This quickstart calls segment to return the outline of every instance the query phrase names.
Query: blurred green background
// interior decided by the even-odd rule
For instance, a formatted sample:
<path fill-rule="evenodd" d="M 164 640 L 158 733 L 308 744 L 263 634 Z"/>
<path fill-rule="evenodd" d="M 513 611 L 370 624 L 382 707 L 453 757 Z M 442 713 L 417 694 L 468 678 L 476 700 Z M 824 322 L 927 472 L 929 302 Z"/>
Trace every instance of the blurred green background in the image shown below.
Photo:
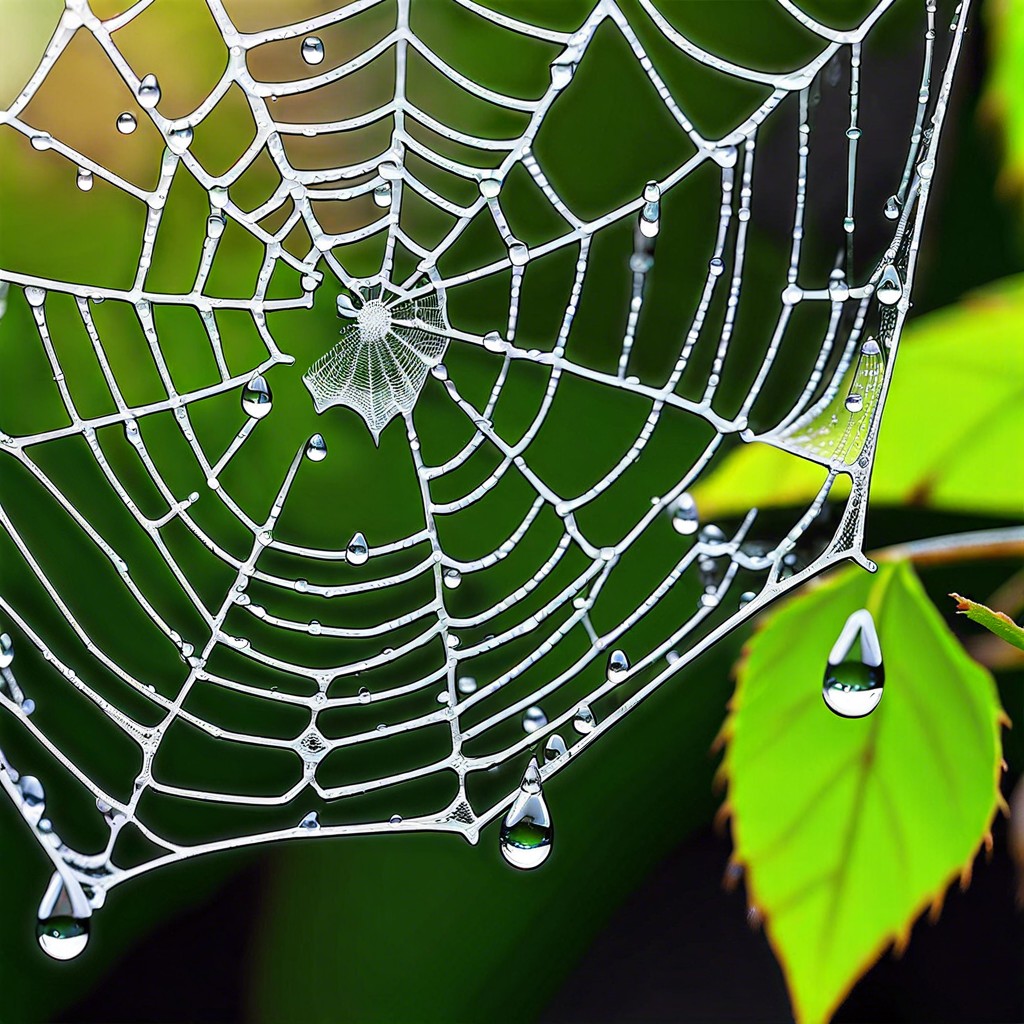
<path fill-rule="evenodd" d="M 744 634 L 735 634 L 688 668 L 548 788 L 558 846 L 541 872 L 519 875 L 502 864 L 493 826 L 475 849 L 446 836 L 404 835 L 292 844 L 183 862 L 117 888 L 96 918 L 88 952 L 74 964 L 49 963 L 33 943 L 34 912 L 50 872 L 12 808 L 2 807 L 2 1020 L 245 1020 L 778 1019 L 789 1011 L 762 935 L 746 930 L 742 898 L 717 891 L 729 845 L 708 831 L 717 804 L 712 753 Z M 270 372 L 276 408 L 221 479 L 243 508 L 267 510 L 287 461 L 311 431 L 323 431 L 331 453 L 322 467 L 304 466 L 281 527 L 291 542 L 338 548 L 358 529 L 374 544 L 417 530 L 422 516 L 402 425 L 388 427 L 378 448 L 351 411 L 315 415 L 300 373 L 335 341 L 337 284 L 328 273 L 311 309 L 270 314 L 269 329 L 297 363 Z M 1015 76 L 1011 3 L 974 10 L 935 183 L 912 316 L 955 304 L 975 288 L 1024 271 L 1024 234 L 1012 136 L 1002 133 Z M 553 185 L 580 216 L 594 217 L 684 161 L 693 146 L 666 115 L 619 35 L 603 29 L 538 139 L 535 153 Z M 144 206 L 98 179 L 89 193 L 74 188 L 75 166 L 6 126 L 0 129 L 0 268 L 96 285 L 128 288 L 135 273 Z M 62 594 L 104 650 L 168 695 L 181 680 L 178 651 L 154 630 L 99 557 L 22 469 L 0 459 L 2 503 Z M 22 117 L 145 189 L 155 185 L 162 141 L 95 43 L 81 32 Z M 899 0 L 866 48 L 856 276 L 865 277 L 887 242 L 882 206 L 900 172 L 916 94 L 923 4 Z M 719 401 L 725 414 L 737 407 L 764 352 L 783 277 L 792 207 L 795 113 L 791 102 L 761 134 L 743 302 Z M 663 200 L 663 227 L 636 348 L 634 373 L 654 380 L 672 364 L 711 255 L 719 179 L 705 167 Z M 1024 998 L 1011 966 L 1021 962 L 1021 922 L 1006 905 L 953 914 L 953 934 L 924 965 L 931 976 L 959 944 L 997 943 L 1012 958 L 965 971 L 993 1002 L 957 1010 L 955 980 L 923 983 L 884 965 L 866 979 L 907 1019 L 1009 1019 Z M 209 92 L 225 63 L 224 45 L 200 0 L 159 0 L 115 39 L 135 71 L 159 76 L 164 116 L 183 117 Z M 602 475 L 629 445 L 645 412 L 612 392 L 568 382 L 532 455 L 553 487 L 574 494 Z M 184 637 L 198 632 L 194 614 L 78 438 L 33 448 L 33 456 L 89 519 L 116 538 L 135 578 Z M 494 89 L 538 96 L 558 48 L 507 35 L 443 0 L 416 0 L 412 25 L 449 63 Z M 819 46 L 771 1 L 695 0 L 663 5 L 679 29 L 726 58 L 771 72 L 803 63 Z M 137 754 L 21 642 L 16 665 L 46 734 L 111 788 L 131 785 Z M 17 436 L 67 422 L 23 294 L 12 287 L 0 329 L 0 429 Z M 168 800 L 145 809 L 176 840 L 292 824 L 314 807 L 326 823 L 437 809 L 452 795 L 440 783 L 335 807 L 301 799 L 271 814 L 222 814 Z M 599 235 L 571 339 L 599 369 L 615 365 L 628 296 L 632 224 L 627 221 Z M 695 459 L 711 432 L 691 418 L 665 419 L 648 454 L 585 524 L 593 536 L 617 537 Z M 694 124 L 709 136 L 726 132 L 765 94 L 682 60 L 657 39 L 634 3 L 621 5 Z M 276 793 L 295 776 L 294 758 L 253 757 L 173 735 L 163 755 L 180 784 Z M 182 173 L 169 198 L 147 286 L 172 293 L 189 289 L 206 229 L 207 195 Z M 845 127 L 824 97 L 805 253 L 809 287 L 824 283 L 841 236 L 842 184 L 830 168 Z M 70 845 L 94 850 L 106 829 L 85 793 L 6 718 L 0 740 L 12 763 L 45 779 L 49 813 Z M 39 0 L 0 0 L 3 105 L 30 75 L 63 5 Z M 977 507 L 874 506 L 867 546 L 1020 521 L 980 500 Z M 164 397 L 132 311 L 108 300 L 93 311 L 115 373 L 130 403 Z M 51 295 L 46 314 L 63 369 L 82 415 L 102 415 L 111 405 L 71 299 Z M 457 557 L 475 558 L 511 533 L 531 496 L 510 477 L 441 536 Z M 566 251 L 529 266 L 518 334 L 549 348 L 565 308 L 575 255 Z M 83 676 L 90 664 L 5 536 L 0 541 L 4 594 Z M 163 353 L 180 392 L 217 381 L 217 369 L 196 310 L 156 310 Z M 274 116 L 297 121 L 345 117 L 373 107 L 391 88 L 387 64 L 307 97 L 280 97 Z M 413 63 L 409 89 L 463 130 L 498 138 L 522 130 L 523 119 L 469 101 L 422 63 Z M 253 130 L 240 96 L 231 93 L 197 132 L 191 151 L 210 173 L 223 173 L 245 149 Z M 811 313 L 796 322 L 754 420 L 773 424 L 815 357 L 822 323 Z M 526 538 L 503 576 L 465 583 L 451 599 L 466 612 L 509 590 L 549 553 L 558 530 L 553 517 Z M 618 570 L 598 613 L 607 628 L 668 565 L 656 547 L 675 538 L 668 522 L 650 545 Z M 207 290 L 227 298 L 251 295 L 263 248 L 229 224 Z M 176 494 L 206 488 L 168 413 L 142 423 L 143 438 Z M 504 328 L 508 274 L 450 293 L 450 322 L 472 333 Z M 445 460 L 471 435 L 429 378 L 415 414 L 428 461 Z M 517 236 L 533 246 L 563 230 L 524 175 L 507 183 L 502 201 Z M 288 143 L 297 166 L 328 166 L 379 152 L 380 130 Z M 1017 567 L 991 562 L 926 573 L 929 592 L 989 596 Z M 497 410 L 500 429 L 518 437 L 535 413 L 547 376 L 519 366 Z M 242 423 L 236 392 L 194 406 L 192 424 L 205 449 L 216 457 Z M 331 68 L 386 31 L 394 10 L 390 3 L 322 34 Z M 216 604 L 231 578 L 182 528 L 165 538 L 209 604 Z M 266 353 L 246 313 L 219 311 L 216 317 L 232 375 L 257 366 Z M 222 701 L 201 710 L 235 728 L 293 736 L 302 723 L 254 702 Z M 117 426 L 99 433 L 105 456 L 143 510 L 158 515 L 159 503 Z M 445 361 L 462 394 L 483 404 L 496 375 L 496 362 L 477 350 L 453 345 Z M 495 3 L 523 18 L 569 31 L 587 16 L 586 1 Z M 307 73 L 293 41 L 249 54 L 255 77 L 284 82 Z M 346 623 L 365 624 L 416 606 L 425 595 L 412 587 L 344 610 Z M 922 398 L 919 430 L 973 402 L 970 379 Z M 230 190 L 239 207 L 257 206 L 276 185 L 270 161 L 261 158 Z M 451 272 L 482 264 L 502 249 L 496 231 L 479 229 L 452 253 Z M 196 518 L 237 556 L 248 541 L 228 515 L 206 500 Z M 281 22 L 282 4 L 241 0 L 225 5 L 244 30 Z M 435 646 L 373 675 L 372 688 L 423 675 L 440 655 Z M 316 205 L 329 231 L 351 230 L 374 211 L 355 202 Z M 247 619 L 241 627 L 279 657 L 302 661 L 306 646 Z M 446 225 L 421 202 L 410 200 L 402 221 L 418 240 L 435 241 Z M 690 584 L 636 642 L 648 650 L 700 591 Z M 360 764 L 339 766 L 341 780 L 395 770 L 390 751 L 365 749 Z M 804 3 L 833 24 L 855 25 L 871 3 Z M 475 461 L 437 493 L 446 501 L 474 487 L 494 466 Z M 1005 708 L 1020 718 L 1022 673 L 1011 664 L 997 674 Z M 381 252 L 375 241 L 343 252 L 350 270 L 372 273 Z M 764 517 L 766 536 L 781 536 L 803 511 L 789 508 Z M 282 681 L 235 658 L 220 667 L 270 686 Z M 1023 762 L 1019 729 L 1007 739 L 1008 791 Z M 298 274 L 275 274 L 270 295 L 299 295 Z M 516 785 L 521 761 L 487 782 L 496 795 Z M 332 6 L 299 0 L 285 6 L 290 21 Z M 138 114 L 139 130 L 123 137 L 113 125 L 122 109 Z M 1004 885 L 1011 868 L 1001 845 L 992 886 Z M 305 257 L 310 238 L 299 228 L 284 246 Z M 569 704 L 596 683 L 597 667 L 563 698 Z M 509 701 L 551 678 L 547 663 Z M 357 655 L 326 644 L 323 664 Z M 127 5 L 96 0 L 93 10 L 104 18 Z M 869 1001 L 839 1012 L 872 1020 Z M 1021 473 L 1020 452 L 1009 451 L 1005 471 Z M 428 744 L 401 753 L 423 764 Z M 439 174 L 430 183 L 466 200 Z M 293 617 L 313 617 L 296 594 Z M 95 681 L 124 701 L 112 677 Z M 285 558 L 274 570 L 303 575 Z M 915 387 L 896 370 L 894 389 Z"/>

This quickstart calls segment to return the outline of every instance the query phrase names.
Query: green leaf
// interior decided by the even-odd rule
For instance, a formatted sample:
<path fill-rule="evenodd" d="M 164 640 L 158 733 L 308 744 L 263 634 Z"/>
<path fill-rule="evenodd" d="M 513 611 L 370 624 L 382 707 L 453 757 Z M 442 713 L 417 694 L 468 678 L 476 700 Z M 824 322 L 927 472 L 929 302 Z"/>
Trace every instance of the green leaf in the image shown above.
<path fill-rule="evenodd" d="M 1024 476 L 1011 470 L 1024 427 L 1024 349 L 1018 336 L 1024 315 L 1024 276 L 1017 276 L 972 294 L 962 302 L 914 321 L 904 334 L 883 419 L 872 483 L 872 503 L 887 505 L 919 504 L 937 508 L 1019 517 L 1024 506 Z M 715 518 L 745 513 L 752 504 L 762 508 L 807 504 L 819 490 L 823 480 L 822 466 L 764 443 L 754 442 L 734 451 L 707 480 L 692 490 L 703 518 Z"/>
<path fill-rule="evenodd" d="M 729 786 L 726 810 L 731 814 L 736 861 L 745 867 L 749 898 L 765 920 L 766 932 L 785 972 L 796 1017 L 801 1022 L 826 1021 L 857 979 L 891 944 L 904 945 L 914 920 L 930 903 L 938 909 L 947 885 L 960 874 L 966 877 L 980 841 L 988 841 L 991 821 L 1000 802 L 1001 724 L 1006 722 L 992 677 L 966 655 L 943 622 L 908 563 L 884 564 L 875 577 L 853 568 L 783 605 L 751 640 L 738 672 L 738 683 L 723 733 L 729 744 L 722 769 Z M 820 696 L 826 657 L 850 613 L 864 607 L 873 612 L 886 670 L 885 692 L 875 712 L 861 720 L 841 719 L 829 713 Z"/>
<path fill-rule="evenodd" d="M 1010 189 L 1019 190 L 1024 182 L 1024 94 L 1019 86 L 1024 72 L 1024 6 L 1017 0 L 995 0 L 984 6 L 991 49 L 988 78 L 984 96 L 984 105 L 988 112 L 998 120 L 1004 137 L 1004 151 L 1001 184 Z"/>
<path fill-rule="evenodd" d="M 1024 628 L 1016 624 L 1011 617 L 1002 612 L 995 611 L 985 605 L 954 593 L 949 595 L 958 602 L 957 613 L 964 614 L 971 620 L 979 624 L 1012 646 L 1024 651 Z"/>

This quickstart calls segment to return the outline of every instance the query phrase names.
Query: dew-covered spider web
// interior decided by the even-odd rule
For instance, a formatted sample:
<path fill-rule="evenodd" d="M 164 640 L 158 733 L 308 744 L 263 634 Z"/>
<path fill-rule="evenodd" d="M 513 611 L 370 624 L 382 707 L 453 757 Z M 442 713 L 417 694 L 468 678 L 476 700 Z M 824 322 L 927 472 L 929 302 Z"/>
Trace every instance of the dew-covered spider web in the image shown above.
<path fill-rule="evenodd" d="M 263 5 L 206 0 L 203 38 L 173 31 L 183 9 L 168 0 L 67 0 L 37 69 L 0 118 L 5 156 L 29 181 L 64 182 L 70 195 L 31 212 L 34 244 L 0 257 L 5 316 L 0 325 L 0 705 L 4 722 L 1 782 L 55 870 L 39 910 L 42 947 L 62 959 L 85 947 L 91 915 L 116 885 L 182 857 L 276 840 L 372 833 L 452 832 L 475 843 L 488 823 L 511 864 L 533 868 L 551 852 L 550 780 L 655 690 L 687 681 L 686 665 L 777 596 L 843 558 L 860 561 L 873 446 L 910 293 L 929 189 L 966 11 L 919 0 L 880 0 L 834 28 L 797 0 L 753 4 L 769 25 L 761 53 L 719 6 L 643 0 L 548 4 L 466 0 L 391 0 Z M 769 445 L 820 467 L 821 489 L 808 508 L 715 521 L 701 510 L 700 486 L 729 451 L 744 444 Z M 197 100 L 171 78 L 212 55 L 217 65 Z M 74 236 L 85 259 L 60 262 Z"/>

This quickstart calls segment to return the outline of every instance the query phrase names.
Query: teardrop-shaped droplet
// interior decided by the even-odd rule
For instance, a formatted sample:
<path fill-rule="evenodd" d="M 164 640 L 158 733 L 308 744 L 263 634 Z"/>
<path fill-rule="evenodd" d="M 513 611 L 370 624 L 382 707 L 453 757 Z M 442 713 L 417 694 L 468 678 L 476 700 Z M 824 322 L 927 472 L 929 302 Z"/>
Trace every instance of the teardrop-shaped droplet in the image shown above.
<path fill-rule="evenodd" d="M 255 419 L 262 419 L 271 411 L 273 398 L 271 389 L 269 384 L 261 374 L 257 374 L 246 384 L 242 391 L 241 400 L 242 408 L 247 414 Z"/>
<path fill-rule="evenodd" d="M 302 41 L 301 48 L 301 55 L 304 61 L 310 65 L 318 65 L 324 60 L 325 52 L 324 45 L 322 39 L 316 36 L 309 36 Z"/>
<path fill-rule="evenodd" d="M 194 133 L 192 127 L 188 125 L 173 129 L 167 134 L 167 145 L 171 152 L 178 155 L 183 154 L 189 147 L 193 141 Z"/>
<path fill-rule="evenodd" d="M 845 407 L 849 412 L 854 413 L 860 412 L 863 408 L 863 398 L 860 393 L 852 392 L 847 395 L 844 403 Z"/>
<path fill-rule="evenodd" d="M 670 507 L 673 527 L 677 532 L 683 535 L 691 535 L 697 531 L 699 524 L 699 518 L 696 503 L 689 493 L 683 492 L 675 500 Z"/>
<path fill-rule="evenodd" d="M 443 581 L 445 586 L 449 589 L 457 589 L 461 584 L 462 580 L 462 576 L 459 570 L 455 568 L 447 568 L 443 574 Z"/>
<path fill-rule="evenodd" d="M 299 827 L 303 829 L 312 831 L 320 828 L 320 824 L 317 812 L 316 811 L 312 811 L 305 815 L 299 824 Z"/>
<path fill-rule="evenodd" d="M 346 549 L 347 560 L 351 565 L 360 566 L 367 562 L 369 555 L 368 545 L 365 536 L 360 532 L 355 532 Z"/>
<path fill-rule="evenodd" d="M 823 699 L 830 710 L 838 716 L 846 718 L 862 718 L 874 711 L 882 697 L 884 680 L 884 669 L 881 648 L 873 618 L 868 610 L 862 608 L 849 617 L 828 656 L 822 691 Z"/>
<path fill-rule="evenodd" d="M 539 867 L 550 855 L 554 833 L 548 809 L 543 796 L 540 775 L 536 760 L 532 760 L 527 770 L 519 791 L 502 824 L 499 840 L 501 853 L 509 864 L 522 870 L 529 870 Z"/>
<path fill-rule="evenodd" d="M 585 735 L 594 731 L 597 726 L 597 721 L 588 704 L 581 704 L 573 720 L 573 727 L 579 733 Z"/>
<path fill-rule="evenodd" d="M 46 296 L 46 290 L 37 286 L 27 286 L 24 291 L 25 297 L 30 306 L 37 307 L 43 307 Z"/>
<path fill-rule="evenodd" d="M 619 649 L 614 649 L 608 657 L 606 675 L 609 682 L 617 683 L 623 680 L 626 676 L 630 668 L 630 663 L 628 658 L 624 652 Z"/>
<path fill-rule="evenodd" d="M 893 265 L 889 263 L 883 272 L 876 287 L 875 294 L 879 302 L 885 305 L 895 305 L 903 295 L 903 286 L 898 273 Z"/>
<path fill-rule="evenodd" d="M 306 445 L 304 454 L 310 461 L 317 462 L 323 461 L 327 455 L 327 444 L 322 434 L 316 433 L 309 438 Z"/>
<path fill-rule="evenodd" d="M 644 204 L 641 210 L 638 224 L 641 232 L 645 237 L 652 238 L 658 234 L 660 229 L 660 202 L 661 190 L 657 182 L 651 180 L 645 187 L 643 194 Z"/>
<path fill-rule="evenodd" d="M 138 102 L 143 108 L 150 109 L 154 108 L 159 102 L 161 97 L 161 90 L 157 79 L 154 74 L 147 74 L 142 79 L 139 85 L 137 93 Z"/>
<path fill-rule="evenodd" d="M 524 266 L 529 260 L 529 251 L 526 245 L 514 239 L 509 242 L 508 249 L 508 257 L 513 266 Z"/>
<path fill-rule="evenodd" d="M 14 657 L 14 653 L 13 640 L 9 634 L 5 633 L 0 634 L 0 670 L 8 668 L 13 663 Z"/>
<path fill-rule="evenodd" d="M 79 189 L 84 192 L 88 192 L 93 188 L 94 180 L 93 173 L 86 168 L 78 167 L 76 177 L 76 184 Z"/>
<path fill-rule="evenodd" d="M 547 716 L 541 708 L 537 706 L 530 706 L 524 713 L 522 719 L 522 727 L 525 733 L 532 733 L 544 727 L 548 722 Z"/>
<path fill-rule="evenodd" d="M 81 954 L 88 943 L 90 918 L 79 918 L 69 915 L 56 915 L 37 922 L 36 933 L 39 944 L 45 953 L 53 959 L 64 961 L 70 960 Z"/>
<path fill-rule="evenodd" d="M 342 292 L 337 296 L 336 303 L 337 311 L 339 316 L 347 318 L 353 318 L 358 316 L 358 310 L 352 298 L 349 294 Z"/>
<path fill-rule="evenodd" d="M 884 207 L 884 214 L 887 219 L 894 220 L 899 219 L 901 212 L 902 204 L 900 200 L 896 195 L 892 195 L 887 200 Z"/>
<path fill-rule="evenodd" d="M 544 748 L 544 756 L 545 764 L 553 761 L 567 754 L 567 748 L 565 742 L 559 734 L 555 733 L 549 736 Z"/>
<path fill-rule="evenodd" d="M 45 794 L 41 783 L 36 777 L 29 775 L 24 775 L 19 778 L 17 785 L 21 798 L 27 808 L 42 808 L 45 803 Z"/>
<path fill-rule="evenodd" d="M 373 201 L 378 207 L 385 208 L 390 206 L 392 199 L 392 186 L 390 182 L 386 181 L 377 185 L 373 190 Z"/>
<path fill-rule="evenodd" d="M 122 134 L 127 135 L 133 133 L 137 127 L 137 121 L 134 115 L 129 112 L 123 112 L 116 118 L 116 128 Z"/>

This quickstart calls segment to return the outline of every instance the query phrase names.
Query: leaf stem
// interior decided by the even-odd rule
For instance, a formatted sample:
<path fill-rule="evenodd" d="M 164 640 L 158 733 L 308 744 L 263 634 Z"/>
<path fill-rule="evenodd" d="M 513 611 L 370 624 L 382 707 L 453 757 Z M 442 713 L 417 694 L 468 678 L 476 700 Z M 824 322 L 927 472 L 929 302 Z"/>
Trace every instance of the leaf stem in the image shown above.
<path fill-rule="evenodd" d="M 1024 525 L 944 535 L 890 546 L 870 553 L 869 557 L 879 562 L 907 560 L 918 566 L 928 566 L 950 564 L 959 562 L 1003 558 L 1024 557 Z"/>

